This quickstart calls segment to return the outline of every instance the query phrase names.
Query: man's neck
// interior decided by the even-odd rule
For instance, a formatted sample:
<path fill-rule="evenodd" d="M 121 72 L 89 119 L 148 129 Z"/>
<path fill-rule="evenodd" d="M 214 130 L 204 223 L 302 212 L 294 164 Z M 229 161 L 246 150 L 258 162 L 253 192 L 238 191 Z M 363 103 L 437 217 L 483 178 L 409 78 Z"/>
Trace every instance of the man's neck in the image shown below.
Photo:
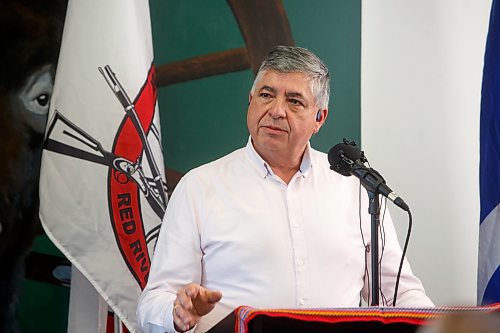
<path fill-rule="evenodd" d="M 302 160 L 305 151 L 305 147 L 304 149 L 299 155 L 298 153 L 294 154 L 286 153 L 276 152 L 268 156 L 257 151 L 257 152 L 262 158 L 269 166 L 272 170 L 274 174 L 281 178 L 286 184 L 289 184 L 294 175 L 299 171 Z"/>
<path fill-rule="evenodd" d="M 293 177 L 297 172 L 299 169 L 298 167 L 290 168 L 275 167 L 268 163 L 274 173 L 288 185 Z"/>

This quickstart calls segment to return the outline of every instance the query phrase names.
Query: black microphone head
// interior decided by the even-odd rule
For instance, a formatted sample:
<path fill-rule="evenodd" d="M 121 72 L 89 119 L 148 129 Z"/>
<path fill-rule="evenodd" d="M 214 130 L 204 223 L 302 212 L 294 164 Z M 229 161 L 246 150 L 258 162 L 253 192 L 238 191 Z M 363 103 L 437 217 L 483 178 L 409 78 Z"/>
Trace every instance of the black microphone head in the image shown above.
<path fill-rule="evenodd" d="M 352 174 L 350 173 L 352 166 L 356 160 L 364 161 L 364 156 L 363 152 L 358 149 L 354 142 L 348 142 L 345 138 L 344 141 L 345 142 L 337 144 L 329 150 L 328 155 L 328 160 L 331 166 L 330 168 L 334 171 L 339 173 L 344 176 L 349 176 Z"/>

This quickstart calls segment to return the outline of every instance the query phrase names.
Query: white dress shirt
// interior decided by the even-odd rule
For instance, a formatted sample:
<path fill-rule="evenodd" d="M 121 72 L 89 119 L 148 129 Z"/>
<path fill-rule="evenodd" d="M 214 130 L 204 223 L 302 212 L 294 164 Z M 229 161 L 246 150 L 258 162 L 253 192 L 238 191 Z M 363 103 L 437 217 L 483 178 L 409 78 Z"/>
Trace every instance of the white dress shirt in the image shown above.
<path fill-rule="evenodd" d="M 177 290 L 193 281 L 207 288 L 221 291 L 223 296 L 212 312 L 201 318 L 195 330 L 204 332 L 213 326 L 239 305 L 247 305 L 259 308 L 308 308 L 355 307 L 360 304 L 360 297 L 368 299 L 370 291 L 368 275 L 370 268 L 370 254 L 365 252 L 365 245 L 370 245 L 370 219 L 367 194 L 355 177 L 344 177 L 330 170 L 326 155 L 307 146 L 300 168 L 288 185 L 280 179 L 257 153 L 249 139 L 247 146 L 189 172 L 179 182 L 169 202 L 154 255 L 148 283 L 141 297 L 138 309 L 138 322 L 144 332 L 174 332 L 172 310 Z M 381 274 L 381 291 L 391 305 L 401 252 L 390 216 L 386 211 L 383 223 L 385 243 L 382 253 Z M 421 283 L 412 273 L 407 261 L 403 268 L 399 289 L 398 306 L 434 306 L 425 294 Z M 384 297 L 379 301 L 383 305 Z"/>

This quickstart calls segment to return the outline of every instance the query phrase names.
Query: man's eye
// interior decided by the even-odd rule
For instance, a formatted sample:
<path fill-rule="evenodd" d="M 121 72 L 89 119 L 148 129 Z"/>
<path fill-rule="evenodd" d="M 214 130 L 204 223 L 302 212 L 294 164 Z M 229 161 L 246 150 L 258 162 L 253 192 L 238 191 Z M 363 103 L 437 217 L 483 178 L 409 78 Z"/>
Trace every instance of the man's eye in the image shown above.
<path fill-rule="evenodd" d="M 271 94 L 267 93 L 262 93 L 259 95 L 263 98 L 271 98 L 272 97 Z"/>
<path fill-rule="evenodd" d="M 44 107 L 48 105 L 49 101 L 49 95 L 47 94 L 42 94 L 36 97 L 36 99 L 37 103 L 41 106 Z"/>
<path fill-rule="evenodd" d="M 296 106 L 300 106 L 303 104 L 298 100 L 294 99 L 290 99 L 289 101 L 292 105 Z"/>

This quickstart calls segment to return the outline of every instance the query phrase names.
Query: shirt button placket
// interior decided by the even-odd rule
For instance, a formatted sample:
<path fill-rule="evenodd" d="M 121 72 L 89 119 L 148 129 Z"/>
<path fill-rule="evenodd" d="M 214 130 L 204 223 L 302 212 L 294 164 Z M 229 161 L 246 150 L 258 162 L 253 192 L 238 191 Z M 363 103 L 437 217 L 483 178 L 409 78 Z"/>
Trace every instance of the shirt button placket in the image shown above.
<path fill-rule="evenodd" d="M 305 307 L 307 298 L 307 280 L 305 240 L 302 227 L 301 226 L 302 220 L 301 222 L 302 213 L 300 208 L 301 206 L 297 190 L 295 181 L 298 180 L 294 178 L 287 188 L 287 201 L 289 221 L 293 250 L 293 256 L 295 265 L 296 285 L 296 301 L 298 307 Z"/>

